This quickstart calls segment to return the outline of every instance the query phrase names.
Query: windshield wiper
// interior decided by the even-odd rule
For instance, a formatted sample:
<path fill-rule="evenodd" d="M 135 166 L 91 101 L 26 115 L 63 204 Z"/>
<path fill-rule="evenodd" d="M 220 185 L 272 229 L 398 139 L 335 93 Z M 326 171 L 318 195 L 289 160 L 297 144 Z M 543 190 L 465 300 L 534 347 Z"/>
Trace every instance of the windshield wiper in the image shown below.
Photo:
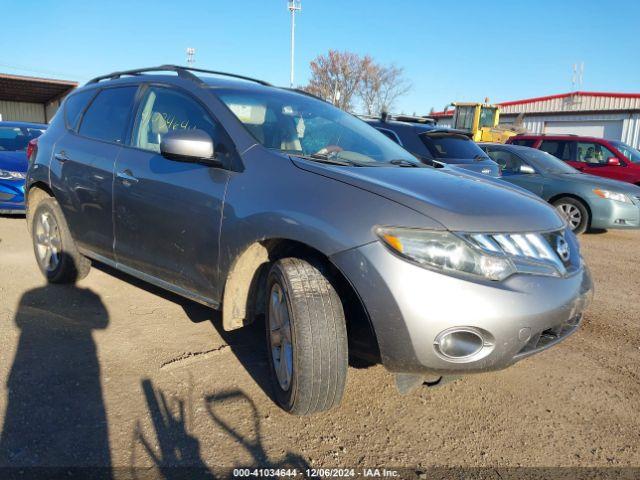
<path fill-rule="evenodd" d="M 479 161 L 488 159 L 488 157 L 484 155 L 479 154 L 474 157 L 474 161 Z"/>
<path fill-rule="evenodd" d="M 303 159 L 310 160 L 333 165 L 348 166 L 362 166 L 359 164 L 348 160 L 340 159 L 336 158 L 335 156 L 331 156 L 323 154 L 311 154 L 293 153 L 289 153 L 289 155 L 295 156 Z"/>
<path fill-rule="evenodd" d="M 416 168 L 421 168 L 425 166 L 417 162 L 413 162 L 405 159 L 394 159 L 387 162 L 390 164 L 395 165 L 399 167 Z"/>

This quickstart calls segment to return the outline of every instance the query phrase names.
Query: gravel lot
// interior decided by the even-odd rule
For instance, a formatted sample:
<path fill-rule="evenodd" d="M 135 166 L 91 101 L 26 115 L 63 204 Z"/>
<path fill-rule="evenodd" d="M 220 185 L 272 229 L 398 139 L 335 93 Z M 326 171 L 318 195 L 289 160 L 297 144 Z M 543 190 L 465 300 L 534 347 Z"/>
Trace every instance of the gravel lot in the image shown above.
<path fill-rule="evenodd" d="M 286 415 L 270 400 L 262 324 L 229 334 L 222 331 L 217 313 L 104 268 L 96 269 L 75 287 L 46 285 L 37 268 L 23 218 L 0 217 L 0 425 L 0 465 L 80 466 L 112 465 L 115 478 L 148 467 L 150 474 L 170 478 L 165 466 L 182 465 L 212 468 L 245 466 L 274 467 L 408 467 L 417 472 L 432 466 L 569 466 L 614 467 L 640 466 L 640 248 L 640 232 L 612 232 L 582 236 L 583 253 L 595 277 L 596 295 L 582 328 L 563 344 L 501 372 L 472 376 L 435 389 L 423 389 L 404 398 L 396 393 L 392 377 L 380 365 L 366 370 L 350 368 L 345 396 L 341 408 L 305 419 Z"/>

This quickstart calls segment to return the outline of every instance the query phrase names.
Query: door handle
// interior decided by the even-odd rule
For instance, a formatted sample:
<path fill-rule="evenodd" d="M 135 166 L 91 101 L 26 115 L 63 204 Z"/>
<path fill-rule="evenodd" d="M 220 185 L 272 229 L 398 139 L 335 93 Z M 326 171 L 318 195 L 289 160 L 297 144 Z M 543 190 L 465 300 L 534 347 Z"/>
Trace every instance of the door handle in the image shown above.
<path fill-rule="evenodd" d="M 54 158 L 58 161 L 62 163 L 66 162 L 67 161 L 71 159 L 67 156 L 65 151 L 63 150 L 59 152 L 55 154 L 54 153 Z"/>
<path fill-rule="evenodd" d="M 121 179 L 123 184 L 126 186 L 130 186 L 130 185 L 138 183 L 139 180 L 135 177 L 129 169 L 125 169 L 127 170 L 117 172 L 116 176 L 120 179 Z"/>

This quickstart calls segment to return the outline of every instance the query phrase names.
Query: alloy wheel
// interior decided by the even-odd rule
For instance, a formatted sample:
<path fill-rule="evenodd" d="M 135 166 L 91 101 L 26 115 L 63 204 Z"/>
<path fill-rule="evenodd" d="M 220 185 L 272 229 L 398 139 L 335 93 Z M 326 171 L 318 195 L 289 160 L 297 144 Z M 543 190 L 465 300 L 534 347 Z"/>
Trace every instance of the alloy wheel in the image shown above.
<path fill-rule="evenodd" d="M 571 227 L 574 231 L 582 222 L 582 214 L 578 208 L 574 205 L 570 204 L 560 204 L 555 207 L 564 216 Z"/>
<path fill-rule="evenodd" d="M 51 272 L 55 270 L 60 263 L 61 257 L 61 251 L 62 245 L 60 231 L 54 216 L 50 212 L 44 211 L 38 216 L 35 227 L 35 234 L 36 250 L 39 261 L 45 270 Z"/>
<path fill-rule="evenodd" d="M 287 298 L 281 285 L 277 282 L 273 284 L 269 297 L 269 316 L 268 314 L 270 343 L 272 355 L 271 356 L 275 373 L 281 388 L 286 392 L 290 387 L 293 374 L 293 351 L 291 325 Z"/>

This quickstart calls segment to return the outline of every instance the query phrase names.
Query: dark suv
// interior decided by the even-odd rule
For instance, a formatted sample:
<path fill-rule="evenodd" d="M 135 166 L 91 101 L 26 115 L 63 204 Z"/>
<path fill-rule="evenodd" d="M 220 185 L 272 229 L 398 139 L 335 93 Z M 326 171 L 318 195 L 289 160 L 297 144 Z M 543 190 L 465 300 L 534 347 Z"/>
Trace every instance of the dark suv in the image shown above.
<path fill-rule="evenodd" d="M 395 375 L 399 389 L 405 392 L 429 379 L 501 369 L 563 340 L 578 328 L 592 291 L 590 276 L 580 254 L 578 242 L 562 217 L 542 200 L 518 193 L 507 183 L 496 185 L 473 176 L 457 175 L 423 165 L 414 156 L 359 119 L 311 95 L 228 74 L 196 76 L 193 69 L 167 66 L 109 74 L 95 79 L 69 96 L 40 140 L 27 172 L 27 218 L 39 267 L 49 282 L 72 282 L 87 275 L 93 260 L 222 311 L 223 329 L 237 329 L 264 315 L 267 347 L 276 401 L 289 412 L 305 414 L 330 408 L 341 400 L 350 356 L 379 361 Z"/>
<path fill-rule="evenodd" d="M 439 127 L 419 117 L 414 120 L 410 117 L 386 117 L 374 118 L 362 117 L 366 122 L 409 151 L 426 164 L 434 166 L 452 166 L 495 177 L 500 176 L 499 166 L 485 154 L 469 137 L 467 133 L 451 129 Z"/>
<path fill-rule="evenodd" d="M 620 141 L 591 137 L 586 137 L 574 135 L 519 135 L 510 138 L 507 143 L 516 145 L 525 146 L 542 150 L 566 162 L 581 172 L 635 184 L 640 186 L 640 151 Z"/>

